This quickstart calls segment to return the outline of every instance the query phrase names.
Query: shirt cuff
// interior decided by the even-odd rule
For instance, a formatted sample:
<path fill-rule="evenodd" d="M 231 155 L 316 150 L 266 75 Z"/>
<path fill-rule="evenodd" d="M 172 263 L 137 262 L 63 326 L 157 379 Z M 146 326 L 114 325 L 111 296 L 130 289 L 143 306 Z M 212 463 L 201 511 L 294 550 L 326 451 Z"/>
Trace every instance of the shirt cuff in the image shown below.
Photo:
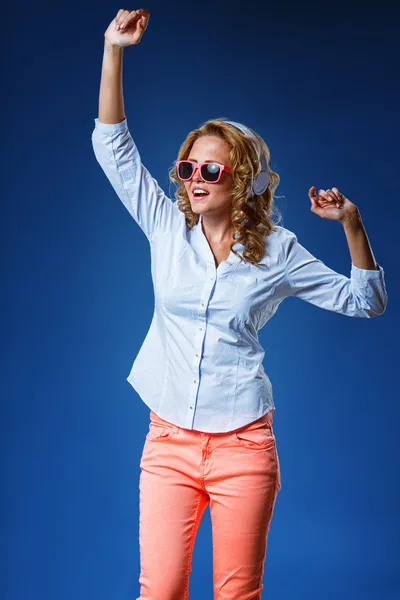
<path fill-rule="evenodd" d="M 95 124 L 95 128 L 99 130 L 100 132 L 112 134 L 112 133 L 116 133 L 126 131 L 128 128 L 127 122 L 127 118 L 125 118 L 122 122 L 113 124 L 108 124 L 100 122 L 98 118 L 94 118 Z"/>
<path fill-rule="evenodd" d="M 352 273 L 359 279 L 379 279 L 384 277 L 384 270 L 377 262 L 378 270 L 372 270 L 362 269 L 356 266 L 352 263 L 351 269 Z"/>

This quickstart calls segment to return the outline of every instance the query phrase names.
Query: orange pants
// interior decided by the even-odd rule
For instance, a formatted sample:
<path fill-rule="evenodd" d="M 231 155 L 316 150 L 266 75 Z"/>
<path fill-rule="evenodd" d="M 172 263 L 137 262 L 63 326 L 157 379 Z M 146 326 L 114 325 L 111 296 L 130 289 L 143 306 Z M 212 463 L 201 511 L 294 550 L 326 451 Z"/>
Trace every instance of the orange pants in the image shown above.
<path fill-rule="evenodd" d="M 268 533 L 278 492 L 281 488 L 280 469 L 272 423 L 273 409 L 256 421 L 239 429 L 225 433 L 208 433 L 181 428 L 162 419 L 151 410 L 149 431 L 147 435 L 140 464 L 140 516 L 139 531 L 140 553 L 140 600 L 187 600 L 193 548 L 197 532 L 205 510 L 210 503 L 212 531 L 214 600 L 260 600 Z"/>

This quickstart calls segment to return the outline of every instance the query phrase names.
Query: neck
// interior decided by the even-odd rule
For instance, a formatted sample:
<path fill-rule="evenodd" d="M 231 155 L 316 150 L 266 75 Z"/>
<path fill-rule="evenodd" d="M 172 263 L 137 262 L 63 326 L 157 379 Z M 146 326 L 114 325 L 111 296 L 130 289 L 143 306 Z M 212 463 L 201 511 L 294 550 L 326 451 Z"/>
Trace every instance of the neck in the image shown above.
<path fill-rule="evenodd" d="M 213 244 L 224 244 L 231 243 L 234 234 L 234 230 L 232 226 L 230 215 L 225 218 L 215 218 L 208 216 L 201 215 L 201 223 L 203 232 L 209 242 Z"/>

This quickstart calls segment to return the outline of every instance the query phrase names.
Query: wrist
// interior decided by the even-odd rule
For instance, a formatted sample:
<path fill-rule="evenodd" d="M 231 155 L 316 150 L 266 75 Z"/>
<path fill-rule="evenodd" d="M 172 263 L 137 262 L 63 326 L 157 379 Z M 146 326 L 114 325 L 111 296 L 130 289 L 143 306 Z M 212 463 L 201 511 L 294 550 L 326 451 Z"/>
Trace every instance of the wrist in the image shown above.
<path fill-rule="evenodd" d="M 344 229 L 357 229 L 363 226 L 360 211 L 357 209 L 355 212 L 347 215 L 340 221 Z"/>
<path fill-rule="evenodd" d="M 106 37 L 104 40 L 104 48 L 106 51 L 116 53 L 116 54 L 122 51 L 123 49 L 124 48 L 116 44 L 112 44 Z"/>

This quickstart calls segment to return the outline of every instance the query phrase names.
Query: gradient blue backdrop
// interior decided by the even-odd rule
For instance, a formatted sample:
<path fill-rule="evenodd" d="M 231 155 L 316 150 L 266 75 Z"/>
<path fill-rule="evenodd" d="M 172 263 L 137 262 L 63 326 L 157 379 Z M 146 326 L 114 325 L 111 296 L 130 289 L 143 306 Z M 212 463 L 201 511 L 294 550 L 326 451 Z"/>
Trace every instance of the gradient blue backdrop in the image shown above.
<path fill-rule="evenodd" d="M 359 206 L 375 257 L 385 270 L 389 302 L 385 314 L 375 319 L 353 319 L 325 311 L 296 299 L 287 299 L 259 336 L 266 352 L 264 366 L 274 385 L 275 427 L 283 482 L 276 506 L 267 549 L 263 597 L 278 600 L 399 600 L 399 393 L 398 389 L 399 157 L 399 62 L 397 16 L 386 2 L 369 8 L 360 3 L 311 3 L 293 8 L 289 3 L 226 2 L 210 3 L 156 1 L 145 5 L 151 12 L 150 23 L 140 45 L 124 50 L 124 96 L 128 124 L 147 168 L 169 194 L 168 171 L 186 134 L 206 119 L 222 116 L 248 124 L 263 136 L 271 151 L 271 165 L 281 176 L 277 203 L 284 217 L 283 222 L 307 249 L 338 272 L 350 275 L 351 261 L 342 227 L 310 213 L 309 186 L 326 189 L 335 186 Z M 3 600 L 133 600 L 139 596 L 138 489 L 140 459 L 149 423 L 149 410 L 125 379 L 148 330 L 153 312 L 149 243 L 113 191 L 95 159 L 90 141 L 98 106 L 104 30 L 120 8 L 141 8 L 104 2 L 16 4 L 3 18 L 3 75 L 10 81 L 3 93 L 3 183 L 1 233 L 3 282 L 1 298 L 2 343 L 3 586 Z M 191 600 L 212 600 L 212 553 L 209 511 L 205 513 L 196 541 L 190 585 Z"/>

